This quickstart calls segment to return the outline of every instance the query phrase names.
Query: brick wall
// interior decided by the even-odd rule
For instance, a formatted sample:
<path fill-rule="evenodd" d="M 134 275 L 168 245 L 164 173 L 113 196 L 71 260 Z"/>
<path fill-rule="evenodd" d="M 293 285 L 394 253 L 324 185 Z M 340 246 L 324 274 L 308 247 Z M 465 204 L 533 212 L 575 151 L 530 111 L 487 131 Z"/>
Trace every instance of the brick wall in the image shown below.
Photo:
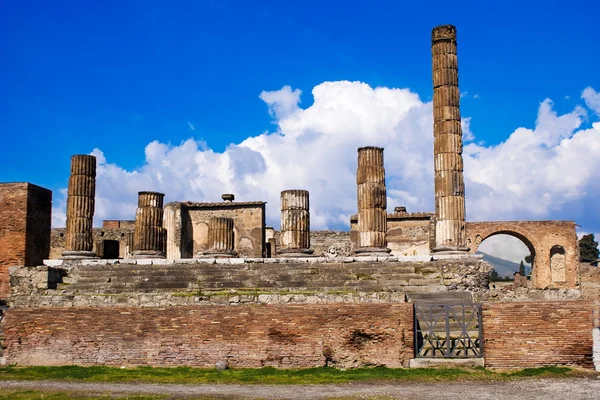
<path fill-rule="evenodd" d="M 50 240 L 51 206 L 52 192 L 32 184 L 23 182 L 19 183 L 0 183 L 0 299 L 6 298 L 9 293 L 9 286 L 8 267 L 16 265 L 40 265 L 44 258 L 48 257 Z"/>
<path fill-rule="evenodd" d="M 485 303 L 483 307 L 483 328 L 485 365 L 491 367 L 509 368 L 534 367 L 553 365 L 574 365 L 592 367 L 592 336 L 594 303 L 587 301 L 567 301 L 559 302 Z"/>
<path fill-rule="evenodd" d="M 6 349 L 4 354 L 9 364 L 30 365 L 111 365 L 188 366 L 211 367 L 218 361 L 226 361 L 232 367 L 259 367 L 266 366 L 303 368 L 330 365 L 343 368 L 376 365 L 392 367 L 406 367 L 413 354 L 413 320 L 412 305 L 405 303 L 391 304 L 330 305 L 196 306 L 186 306 L 163 308 L 55 308 L 50 311 L 42 308 L 9 310 L 3 322 Z"/>

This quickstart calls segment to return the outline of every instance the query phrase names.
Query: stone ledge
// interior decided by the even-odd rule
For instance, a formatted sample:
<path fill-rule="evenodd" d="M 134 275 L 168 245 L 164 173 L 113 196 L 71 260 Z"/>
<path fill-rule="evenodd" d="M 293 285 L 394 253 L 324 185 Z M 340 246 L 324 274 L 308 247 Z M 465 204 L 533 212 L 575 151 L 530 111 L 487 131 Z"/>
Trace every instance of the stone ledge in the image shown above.
<path fill-rule="evenodd" d="M 433 368 L 442 366 L 459 367 L 484 367 L 484 358 L 418 358 L 414 358 L 409 360 L 409 368 Z"/>
<path fill-rule="evenodd" d="M 384 256 L 370 257 L 366 256 L 332 257 L 318 257 L 252 258 L 196 258 L 174 259 L 155 259 L 149 258 L 137 259 L 133 258 L 127 259 L 101 259 L 67 260 L 58 259 L 48 260 L 43 260 L 44 266 L 56 267 L 69 264 L 92 265 L 113 265 L 118 264 L 141 265 L 161 265 L 184 264 L 241 264 L 264 263 L 340 263 L 367 262 L 371 263 L 400 262 L 428 262 L 435 260 L 474 258 L 481 259 L 482 257 L 477 255 L 470 254 L 466 255 L 437 255 L 433 256 L 429 255 L 415 256 Z"/>

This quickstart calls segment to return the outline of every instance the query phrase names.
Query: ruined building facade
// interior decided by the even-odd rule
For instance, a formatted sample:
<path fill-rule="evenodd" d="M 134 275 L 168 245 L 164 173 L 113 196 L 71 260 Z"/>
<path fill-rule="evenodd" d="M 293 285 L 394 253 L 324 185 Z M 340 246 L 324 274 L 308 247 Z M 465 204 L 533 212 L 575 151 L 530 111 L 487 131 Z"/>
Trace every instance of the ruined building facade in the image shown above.
<path fill-rule="evenodd" d="M 432 30 L 434 113 L 435 212 L 410 212 L 400 205 L 387 214 L 384 149 L 371 146 L 358 148 L 356 182 L 357 214 L 350 217 L 349 232 L 311 231 L 309 192 L 300 188 L 280 188 L 281 229 L 265 226 L 265 201 L 240 202 L 231 194 L 224 194 L 221 202 L 175 201 L 163 205 L 164 193 L 139 191 L 135 221 L 104 221 L 102 228 L 92 228 L 95 202 L 95 157 L 78 154 L 72 158 L 67 204 L 67 228 L 50 230 L 51 192 L 27 183 L 0 184 L 0 296 L 8 306 L 1 323 L 5 363 L 22 365 L 213 366 L 218 362 L 233 367 L 260 367 L 297 368 L 331 366 L 346 368 L 364 366 L 415 367 L 421 359 L 447 362 L 458 357 L 477 365 L 506 368 L 557 365 L 593 366 L 591 329 L 600 325 L 600 302 L 597 298 L 598 268 L 580 267 L 574 221 L 466 222 L 459 100 L 456 28 L 445 25 Z M 475 253 L 483 240 L 497 234 L 510 234 L 524 241 L 534 259 L 531 279 L 495 288 L 489 281 L 491 266 Z"/>

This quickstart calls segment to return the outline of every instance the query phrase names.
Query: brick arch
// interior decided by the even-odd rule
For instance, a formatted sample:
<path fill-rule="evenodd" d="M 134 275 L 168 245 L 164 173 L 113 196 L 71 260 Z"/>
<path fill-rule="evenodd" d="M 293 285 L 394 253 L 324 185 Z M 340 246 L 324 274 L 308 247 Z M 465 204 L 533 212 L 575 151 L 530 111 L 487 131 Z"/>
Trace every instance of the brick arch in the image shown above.
<path fill-rule="evenodd" d="M 549 288 L 574 288 L 578 286 L 579 279 L 578 262 L 578 245 L 574 222 L 570 221 L 499 221 L 497 222 L 468 222 L 466 227 L 467 231 L 467 243 L 472 253 L 476 251 L 483 240 L 499 234 L 507 234 L 518 238 L 523 241 L 530 251 L 534 258 L 532 268 L 532 287 L 540 289 Z M 565 261 L 566 265 L 564 279 L 559 281 L 552 274 L 550 261 L 551 249 L 556 246 L 561 246 L 565 251 Z"/>

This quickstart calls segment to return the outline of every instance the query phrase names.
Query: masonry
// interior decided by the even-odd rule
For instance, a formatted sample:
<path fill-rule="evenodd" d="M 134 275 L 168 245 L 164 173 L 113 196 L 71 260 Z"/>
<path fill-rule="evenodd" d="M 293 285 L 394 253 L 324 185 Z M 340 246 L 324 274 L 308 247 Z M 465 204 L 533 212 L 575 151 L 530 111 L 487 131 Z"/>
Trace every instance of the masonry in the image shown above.
<path fill-rule="evenodd" d="M 50 245 L 50 228 L 52 197 L 51 191 L 29 183 L 23 182 L 19 183 L 0 183 L 0 299 L 4 299 L 10 294 L 8 268 L 14 265 L 22 265 L 29 266 L 40 265 L 44 259 L 48 257 Z"/>

